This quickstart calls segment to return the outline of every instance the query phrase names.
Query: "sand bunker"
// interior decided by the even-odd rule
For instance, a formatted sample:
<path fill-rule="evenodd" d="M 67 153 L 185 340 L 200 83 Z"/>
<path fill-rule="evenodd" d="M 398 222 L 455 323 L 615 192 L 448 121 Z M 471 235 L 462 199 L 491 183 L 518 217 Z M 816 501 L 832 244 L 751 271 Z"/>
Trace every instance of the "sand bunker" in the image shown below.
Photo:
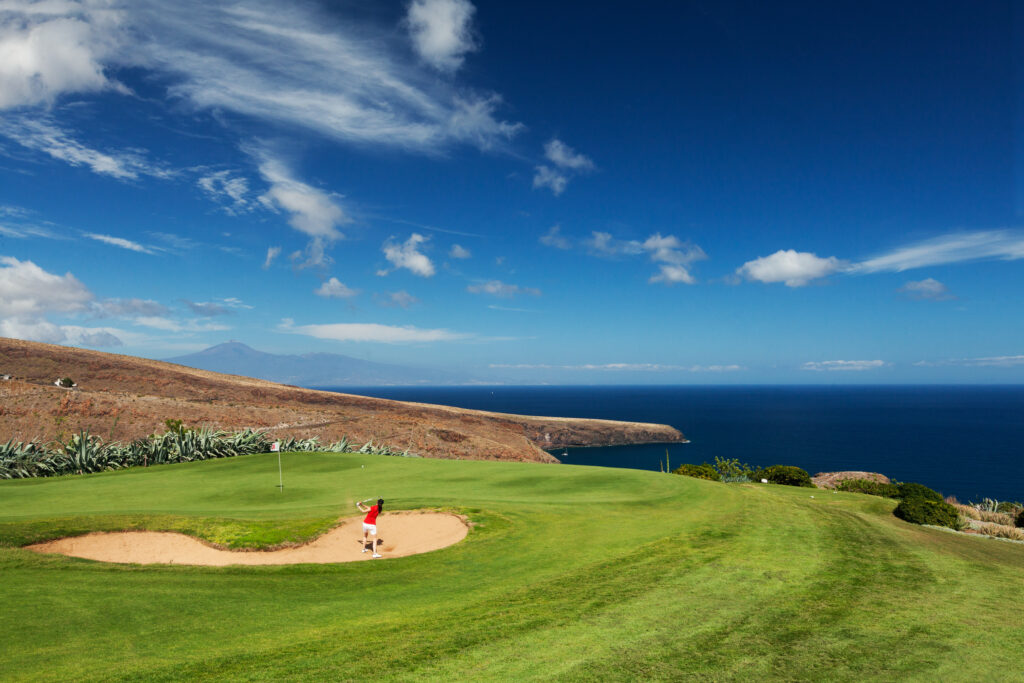
<path fill-rule="evenodd" d="M 225 566 L 230 565 L 272 565 L 306 563 L 332 563 L 371 560 L 371 553 L 362 553 L 361 517 L 348 519 L 327 533 L 302 546 L 272 551 L 231 551 L 214 548 L 192 537 L 177 533 L 138 531 L 90 534 L 31 545 L 27 549 L 42 553 L 57 553 L 87 559 L 119 563 Z M 386 512 L 378 519 L 379 552 L 386 558 L 413 555 L 446 547 L 463 539 L 468 534 L 468 526 L 462 518 L 452 514 L 432 512 Z"/>

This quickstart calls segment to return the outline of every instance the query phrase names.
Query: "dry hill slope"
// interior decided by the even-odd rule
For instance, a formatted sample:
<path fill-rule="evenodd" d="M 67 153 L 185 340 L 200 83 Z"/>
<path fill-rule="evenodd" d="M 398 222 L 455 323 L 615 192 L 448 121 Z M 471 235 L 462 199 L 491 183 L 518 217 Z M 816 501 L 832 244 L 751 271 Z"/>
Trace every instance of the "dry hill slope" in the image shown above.
<path fill-rule="evenodd" d="M 0 439 L 51 441 L 85 428 L 107 440 L 129 440 L 164 430 L 165 419 L 179 419 L 189 426 L 207 426 L 229 430 L 251 427 L 277 434 L 303 437 L 320 436 L 326 443 L 346 436 L 355 442 L 374 441 L 432 457 L 544 461 L 555 461 L 543 448 L 684 441 L 682 433 L 667 425 L 580 419 L 520 416 L 389 400 L 305 389 L 251 378 L 204 371 L 158 361 L 0 337 L 0 374 L 13 375 L 13 379 L 0 382 Z M 74 379 L 79 389 L 69 390 L 56 387 L 53 380 L 64 376 Z"/>

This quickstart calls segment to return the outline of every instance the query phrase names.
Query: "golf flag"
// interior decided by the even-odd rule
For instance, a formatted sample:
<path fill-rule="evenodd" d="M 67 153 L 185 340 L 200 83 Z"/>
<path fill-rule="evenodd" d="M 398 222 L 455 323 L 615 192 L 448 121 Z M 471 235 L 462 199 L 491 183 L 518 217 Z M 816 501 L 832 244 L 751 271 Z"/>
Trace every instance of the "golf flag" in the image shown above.
<path fill-rule="evenodd" d="M 275 442 L 270 445 L 270 452 L 279 452 L 280 450 L 280 446 L 279 442 Z"/>

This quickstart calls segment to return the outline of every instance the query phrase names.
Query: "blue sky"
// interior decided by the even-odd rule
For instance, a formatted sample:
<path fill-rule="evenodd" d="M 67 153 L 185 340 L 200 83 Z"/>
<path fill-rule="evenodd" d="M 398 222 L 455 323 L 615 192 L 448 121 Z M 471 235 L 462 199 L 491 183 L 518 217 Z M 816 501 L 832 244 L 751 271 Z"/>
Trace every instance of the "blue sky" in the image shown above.
<path fill-rule="evenodd" d="M 1022 18 L 1011 2 L 837 3 L 473 3 L 468 0 L 350 3 L 40 1 L 0 0 L 0 335 L 158 358 L 177 356 L 234 338 L 271 353 L 329 351 L 384 362 L 462 369 L 483 380 L 516 383 L 901 383 L 1024 381 L 1024 169 L 1021 165 Z"/>

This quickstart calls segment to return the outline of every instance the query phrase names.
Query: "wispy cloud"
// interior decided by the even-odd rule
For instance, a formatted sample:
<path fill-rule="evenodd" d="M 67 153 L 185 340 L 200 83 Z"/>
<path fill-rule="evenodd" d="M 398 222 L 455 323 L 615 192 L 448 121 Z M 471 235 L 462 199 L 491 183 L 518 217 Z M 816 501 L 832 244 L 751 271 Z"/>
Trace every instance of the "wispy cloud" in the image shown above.
<path fill-rule="evenodd" d="M 186 299 L 180 300 L 196 315 L 204 317 L 213 317 L 225 315 L 231 313 L 230 309 L 226 306 L 220 303 L 212 302 L 196 302 Z"/>
<path fill-rule="evenodd" d="M 617 240 L 610 233 L 594 231 L 589 239 L 585 240 L 584 244 L 593 255 L 608 257 L 630 256 L 647 254 L 652 261 L 659 264 L 659 272 L 649 278 L 650 283 L 660 282 L 671 285 L 676 283 L 695 284 L 696 280 L 690 271 L 690 267 L 694 262 L 706 259 L 707 255 L 699 246 L 684 242 L 675 236 L 655 233 L 642 242 L 637 240 Z"/>
<path fill-rule="evenodd" d="M 212 200 L 220 204 L 223 210 L 230 215 L 235 215 L 252 210 L 252 205 L 249 199 L 249 188 L 248 181 L 243 177 L 234 174 L 230 171 L 223 170 L 204 175 L 197 179 L 197 184 L 204 193 Z"/>
<path fill-rule="evenodd" d="M 110 245 L 135 252 L 153 255 L 156 253 L 152 248 L 144 246 L 131 240 L 114 236 L 92 233 L 84 233 L 84 237 Z"/>
<path fill-rule="evenodd" d="M 886 366 L 885 362 L 881 360 L 832 360 L 828 361 L 806 362 L 801 367 L 802 370 L 815 371 L 863 371 L 876 369 Z"/>
<path fill-rule="evenodd" d="M 266 257 L 263 265 L 263 269 L 268 269 L 276 258 L 281 252 L 281 247 L 278 246 L 274 246 L 267 249 Z"/>
<path fill-rule="evenodd" d="M 419 303 L 419 299 L 403 289 L 395 292 L 389 292 L 382 294 L 375 294 L 374 299 L 380 306 L 389 307 L 398 307 L 406 309 L 415 304 Z"/>
<path fill-rule="evenodd" d="M 926 367 L 939 366 L 984 367 L 1017 367 L 1024 366 L 1024 355 L 1012 355 L 1008 356 L 999 356 L 970 358 L 950 359 L 938 361 L 919 361 L 913 365 Z"/>
<path fill-rule="evenodd" d="M 282 331 L 310 336 L 315 338 L 343 342 L 371 342 L 395 344 L 454 341 L 466 339 L 473 336 L 445 329 L 425 329 L 412 326 L 394 326 L 371 323 L 345 323 L 302 325 L 295 325 L 292 319 L 284 319 L 277 328 Z"/>
<path fill-rule="evenodd" d="M 270 186 L 267 192 L 260 197 L 260 202 L 271 211 L 283 210 L 290 215 L 288 222 L 295 229 L 311 237 L 328 241 L 338 240 L 345 236 L 336 229 L 351 220 L 338 202 L 339 196 L 323 191 L 297 179 L 288 165 L 268 151 L 246 148 L 257 159 L 260 174 Z"/>
<path fill-rule="evenodd" d="M 419 249 L 430 239 L 414 232 L 404 243 L 397 243 L 391 238 L 383 244 L 382 250 L 386 258 L 392 265 L 394 269 L 406 269 L 413 273 L 422 277 L 432 277 L 435 273 L 435 267 L 431 260 Z M 385 270 L 379 270 L 378 275 L 386 275 L 391 271 Z"/>
<path fill-rule="evenodd" d="M 458 244 L 453 244 L 449 252 L 449 257 L 456 259 L 469 259 L 472 255 L 470 251 Z"/>
<path fill-rule="evenodd" d="M 474 37 L 471 23 L 475 8 L 469 0 L 413 0 L 409 6 L 405 22 L 415 49 L 421 58 L 436 69 L 447 72 L 453 72 L 461 66 L 467 53 L 479 49 L 479 43 Z"/>
<path fill-rule="evenodd" d="M 499 297 L 510 298 L 521 294 L 535 296 L 540 296 L 542 292 L 538 289 L 530 287 L 522 287 L 518 285 L 505 283 L 499 280 L 492 280 L 468 286 L 466 291 L 473 293 L 486 294 Z"/>
<path fill-rule="evenodd" d="M 26 148 L 41 152 L 74 166 L 84 166 L 98 174 L 105 175 L 121 180 L 134 180 L 143 175 L 166 179 L 174 176 L 175 172 L 146 158 L 143 152 L 136 150 L 124 150 L 105 152 L 90 147 L 73 138 L 70 133 L 62 129 L 47 117 L 12 116 L 0 118 L 0 133 Z"/>
<path fill-rule="evenodd" d="M 91 304 L 90 313 L 97 318 L 117 317 L 122 318 L 131 318 L 143 316 L 162 316 L 168 313 L 167 307 L 155 301 L 136 298 L 111 298 Z"/>
<path fill-rule="evenodd" d="M 1014 260 L 1024 258 L 1024 232 L 1010 230 L 984 231 L 954 233 L 896 248 L 889 252 L 863 261 L 851 268 L 851 272 L 873 273 L 883 271 L 901 272 L 909 269 L 953 263 L 991 259 Z"/>
<path fill-rule="evenodd" d="M 538 313 L 539 311 L 531 309 L 518 308 L 514 307 L 508 307 L 496 305 L 487 305 L 488 309 L 501 311 L 523 313 Z"/>

